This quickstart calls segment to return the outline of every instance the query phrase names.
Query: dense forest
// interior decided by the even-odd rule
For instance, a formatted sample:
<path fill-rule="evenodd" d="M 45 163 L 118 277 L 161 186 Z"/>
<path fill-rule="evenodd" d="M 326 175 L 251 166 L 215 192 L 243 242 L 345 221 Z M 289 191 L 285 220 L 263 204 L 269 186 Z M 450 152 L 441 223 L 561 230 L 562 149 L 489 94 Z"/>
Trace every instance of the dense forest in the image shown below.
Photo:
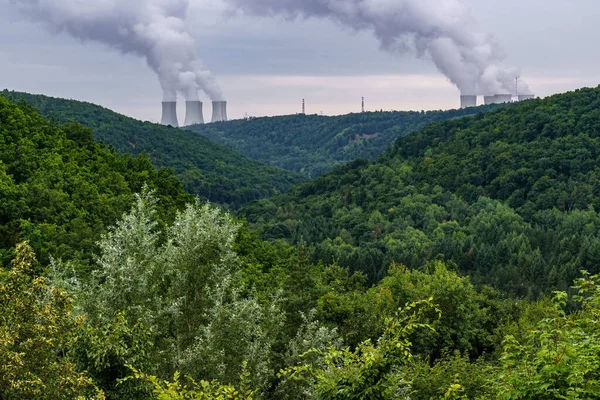
<path fill-rule="evenodd" d="M 418 269 L 437 257 L 456 264 L 460 271 L 471 276 L 474 282 L 490 284 L 511 294 L 535 298 L 551 289 L 566 289 L 583 269 L 597 274 L 600 260 L 600 218 L 599 166 L 600 160 L 600 89 L 584 89 L 576 92 L 528 102 L 469 118 L 460 119 L 429 125 L 419 133 L 399 138 L 393 148 L 374 163 L 358 160 L 282 195 L 247 206 L 243 211 L 265 239 L 285 239 L 294 244 L 307 243 L 315 260 L 338 264 L 368 274 L 372 283 L 386 276 L 388 267 L 394 262 Z"/>
<path fill-rule="evenodd" d="M 164 221 L 174 218 L 173 208 L 184 206 L 193 197 L 185 192 L 180 181 L 168 169 L 156 170 L 146 156 L 117 155 L 114 150 L 94 141 L 91 130 L 76 124 L 59 125 L 42 118 L 37 110 L 23 102 L 15 105 L 0 95 L 0 260 L 5 261 L 11 258 L 14 246 L 21 241 L 29 241 L 43 263 L 47 263 L 50 257 L 69 259 L 91 259 L 95 245 L 106 228 L 116 222 L 130 207 L 135 195 L 145 185 L 155 190 L 161 200 L 160 219 Z"/>
<path fill-rule="evenodd" d="M 265 399 L 600 399 L 600 276 L 598 272 L 597 138 L 600 132 L 600 88 L 583 90 L 427 126 L 422 131 L 401 138 L 374 163 L 360 159 L 286 193 L 245 206 L 237 216 L 186 193 L 171 170 L 155 170 L 147 156 L 118 155 L 115 150 L 93 140 L 92 131 L 80 125 L 46 120 L 28 104 L 0 99 L 0 212 L 3 234 L 0 276 L 0 399 L 156 399 L 160 400 Z"/>
<path fill-rule="evenodd" d="M 187 191 L 193 194 L 216 203 L 237 207 L 250 201 L 285 191 L 293 185 L 307 180 L 298 174 L 262 164 L 194 133 L 147 122 L 138 121 L 93 104 L 5 90 L 3 96 L 17 100 L 23 100 L 40 110 L 43 115 L 60 123 L 77 122 L 93 130 L 95 139 L 114 147 L 121 154 L 146 155 L 155 166 L 173 169 Z"/>
<path fill-rule="evenodd" d="M 359 158 L 373 160 L 384 152 L 391 143 L 400 136 L 417 131 L 430 123 L 477 114 L 500 107 L 498 104 L 460 110 L 416 112 L 371 112 L 331 117 L 303 114 L 279 117 L 252 118 L 221 123 L 198 125 L 186 128 L 198 133 L 216 142 L 221 143 L 252 158 L 287 170 L 299 172 L 310 178 L 315 178 L 339 166 Z"/>

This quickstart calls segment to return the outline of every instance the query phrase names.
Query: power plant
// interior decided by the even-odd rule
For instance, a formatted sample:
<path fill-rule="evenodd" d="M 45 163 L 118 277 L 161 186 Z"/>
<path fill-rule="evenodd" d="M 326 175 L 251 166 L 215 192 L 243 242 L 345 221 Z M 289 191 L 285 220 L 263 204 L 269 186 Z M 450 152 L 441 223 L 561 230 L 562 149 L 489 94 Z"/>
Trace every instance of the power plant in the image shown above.
<path fill-rule="evenodd" d="M 175 128 L 179 127 L 177 115 L 177 102 L 162 102 L 162 117 L 161 124 L 163 125 L 175 127 Z"/>
<path fill-rule="evenodd" d="M 510 103 L 512 100 L 512 95 L 510 94 L 496 94 L 495 97 L 495 103 L 497 104 Z"/>
<path fill-rule="evenodd" d="M 228 121 L 227 112 L 227 102 L 225 101 L 213 101 L 213 107 L 212 122 L 223 122 Z"/>
<path fill-rule="evenodd" d="M 477 106 L 477 96 L 475 95 L 461 95 L 460 98 L 461 104 L 461 108 L 463 109 Z"/>
<path fill-rule="evenodd" d="M 204 124 L 203 109 L 203 103 L 199 101 L 186 101 L 186 115 L 184 125 L 185 126 L 195 125 L 200 124 Z"/>
<path fill-rule="evenodd" d="M 204 124 L 203 105 L 202 101 L 186 101 L 186 113 L 184 126 Z M 487 95 L 482 96 L 484 105 L 509 103 L 515 101 L 524 101 L 536 98 L 533 94 L 519 94 L 515 96 L 508 93 L 499 93 L 501 94 Z M 176 101 L 166 101 L 162 103 L 162 117 L 161 124 L 178 128 L 177 105 Z M 211 122 L 223 122 L 228 121 L 227 108 L 227 101 L 212 101 L 212 118 Z M 478 95 L 472 94 L 466 95 L 461 93 L 460 98 L 460 108 L 464 109 L 478 106 Z M 365 105 L 365 98 L 361 97 L 361 111 L 363 114 L 366 110 Z M 302 99 L 302 114 L 306 116 L 306 104 L 305 99 Z M 518 81 L 516 87 L 518 94 Z"/>
<path fill-rule="evenodd" d="M 186 101 L 186 114 L 185 121 L 183 126 L 187 126 L 205 123 L 203 113 L 203 103 L 200 101 Z M 162 103 L 162 115 L 161 124 L 166 126 L 179 127 L 177 112 L 177 103 L 174 101 Z M 215 101 L 211 104 L 213 105 L 212 122 L 221 122 L 228 121 L 227 112 L 227 101 Z"/>
<path fill-rule="evenodd" d="M 513 101 L 513 94 L 496 94 L 494 95 L 487 95 L 483 96 L 484 103 L 482 103 L 486 105 L 497 104 L 509 103 Z M 460 98 L 461 108 L 463 109 L 477 106 L 477 96 L 473 95 L 461 95 Z M 520 103 L 520 101 L 530 100 L 535 98 L 536 95 L 528 94 L 526 95 L 519 95 L 516 97 Z"/>
<path fill-rule="evenodd" d="M 496 103 L 496 99 L 495 95 L 486 95 L 488 96 L 484 96 L 484 104 L 487 105 L 494 104 Z"/>

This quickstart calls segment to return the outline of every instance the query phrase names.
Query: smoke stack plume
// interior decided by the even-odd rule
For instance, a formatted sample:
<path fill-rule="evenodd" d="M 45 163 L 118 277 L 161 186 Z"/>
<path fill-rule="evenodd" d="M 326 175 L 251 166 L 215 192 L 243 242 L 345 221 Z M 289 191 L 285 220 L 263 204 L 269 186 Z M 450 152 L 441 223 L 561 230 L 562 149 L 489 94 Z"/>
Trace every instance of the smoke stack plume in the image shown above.
<path fill-rule="evenodd" d="M 382 50 L 392 53 L 402 53 L 411 52 L 420 57 L 430 57 L 440 72 L 456 85 L 463 95 L 512 92 L 515 77 L 520 75 L 518 70 L 507 68 L 502 65 L 505 56 L 501 48 L 492 37 L 479 31 L 467 8 L 458 0 L 277 0 L 226 0 L 234 9 L 248 14 L 269 17 L 279 15 L 289 19 L 306 18 L 315 18 L 328 19 L 353 31 L 373 32 L 378 40 Z M 522 94 L 529 94 L 526 84 L 522 82 Z"/>
<path fill-rule="evenodd" d="M 185 119 L 184 126 L 196 125 L 199 124 L 204 124 L 203 111 L 203 103 L 199 101 L 186 101 L 186 115 Z"/>
<path fill-rule="evenodd" d="M 197 55 L 195 39 L 189 33 L 186 21 L 190 0 L 4 0 L 0 0 L 2 7 L 12 7 L 33 21 L 41 24 L 53 33 L 66 33 L 82 41 L 92 41 L 105 44 L 119 52 L 136 55 L 145 59 L 148 65 L 158 76 L 163 92 L 163 101 L 168 102 L 176 101 L 177 93 L 183 94 L 190 101 L 198 100 L 198 90 L 202 90 L 214 101 L 224 100 L 223 95 L 211 73 L 204 68 Z"/>
<path fill-rule="evenodd" d="M 212 122 L 223 122 L 228 120 L 227 113 L 227 102 L 225 101 L 215 101 L 217 102 L 213 102 L 213 109 Z"/>
<path fill-rule="evenodd" d="M 461 109 L 464 109 L 477 106 L 477 96 L 475 95 L 461 95 L 460 97 L 461 105 Z"/>
<path fill-rule="evenodd" d="M 162 102 L 162 117 L 161 124 L 163 125 L 175 127 L 175 128 L 179 127 L 177 115 L 177 102 Z"/>

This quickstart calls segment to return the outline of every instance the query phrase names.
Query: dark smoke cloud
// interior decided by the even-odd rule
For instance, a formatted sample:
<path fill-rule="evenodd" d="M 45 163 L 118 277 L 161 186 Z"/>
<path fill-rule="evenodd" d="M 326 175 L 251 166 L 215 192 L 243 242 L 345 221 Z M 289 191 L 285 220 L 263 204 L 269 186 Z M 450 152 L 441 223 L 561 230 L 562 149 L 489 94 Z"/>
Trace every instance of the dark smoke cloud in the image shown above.
<path fill-rule="evenodd" d="M 330 19 L 343 26 L 358 31 L 370 31 L 375 34 L 383 50 L 395 53 L 415 52 L 419 57 L 429 56 L 441 72 L 465 94 L 486 94 L 513 93 L 515 78 L 521 75 L 519 70 L 503 67 L 504 53 L 491 36 L 478 32 L 474 22 L 465 6 L 458 0 L 225 0 L 236 11 L 241 11 L 252 15 L 272 17 L 283 16 L 290 19 L 315 17 Z M 520 81 L 521 93 L 529 92 L 526 84 Z"/>
<path fill-rule="evenodd" d="M 131 53 L 145 58 L 148 64 L 158 75 L 164 94 L 164 101 L 174 101 L 179 91 L 189 100 L 198 100 L 198 90 L 202 90 L 214 101 L 223 100 L 223 95 L 211 73 L 204 68 L 197 55 L 195 41 L 187 29 L 186 18 L 190 0 L 0 0 L 15 8 L 25 16 L 44 25 L 50 31 L 56 33 L 64 32 L 83 41 L 94 41 L 103 43 L 123 53 Z"/>

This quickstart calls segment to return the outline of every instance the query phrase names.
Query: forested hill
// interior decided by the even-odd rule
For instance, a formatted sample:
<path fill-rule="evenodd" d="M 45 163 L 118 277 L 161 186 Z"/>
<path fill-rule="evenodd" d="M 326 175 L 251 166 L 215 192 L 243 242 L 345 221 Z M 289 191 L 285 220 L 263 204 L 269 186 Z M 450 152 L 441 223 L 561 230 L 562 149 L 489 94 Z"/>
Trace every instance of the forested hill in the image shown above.
<path fill-rule="evenodd" d="M 360 159 L 285 195 L 248 205 L 244 210 L 267 238 L 285 237 L 299 246 L 260 240 L 252 229 L 218 207 L 193 199 L 169 169 L 156 170 L 146 156 L 118 155 L 115 150 L 93 140 L 93 132 L 79 124 L 59 125 L 42 117 L 30 104 L 0 101 L 0 399 L 158 399 L 416 399 L 600 399 L 600 276 L 577 271 L 598 272 L 600 257 L 599 218 L 600 89 L 582 91 L 427 127 L 422 133 L 404 137 L 374 165 Z M 516 295 L 534 295 L 574 284 L 572 293 L 558 292 L 538 301 L 516 299 L 457 272 L 457 268 Z"/>
<path fill-rule="evenodd" d="M 517 295 L 537 295 L 558 288 L 567 288 L 583 268 L 595 274 L 600 265 L 600 88 L 583 90 L 519 104 L 485 114 L 430 125 L 419 133 L 399 138 L 391 151 L 374 163 L 359 160 L 299 187 L 286 194 L 249 205 L 243 211 L 266 238 L 285 238 L 296 243 L 306 243 L 312 246 L 315 258 L 364 271 L 375 281 L 383 277 L 391 263 L 401 263 L 414 268 L 422 267 L 434 258 L 444 258 L 453 262 L 476 281 L 489 283 Z"/>
<path fill-rule="evenodd" d="M 92 129 L 96 139 L 113 146 L 120 154 L 129 153 L 136 155 L 144 153 L 150 158 L 155 166 L 172 168 L 189 192 L 211 201 L 236 207 L 244 203 L 281 192 L 296 184 L 307 180 L 298 174 L 263 164 L 192 132 L 166 127 L 148 122 L 141 122 L 96 105 L 84 102 L 54 98 L 40 95 L 4 91 L 5 96 L 17 100 L 22 99 L 36 108 L 44 115 L 60 122 L 77 122 Z"/>
<path fill-rule="evenodd" d="M 160 201 L 159 215 L 163 222 L 173 218 L 177 207 L 181 207 L 192 198 L 168 169 L 157 171 L 147 157 L 120 156 L 104 145 L 93 141 L 92 131 L 75 123 L 61 126 L 46 120 L 32 107 L 24 103 L 17 105 L 0 96 L 0 265 L 5 265 L 6 260 L 11 258 L 15 244 L 27 240 L 37 252 L 42 264 L 47 264 L 50 256 L 67 260 L 91 260 L 96 243 L 108 227 L 116 222 L 131 206 L 134 196 L 146 184 L 158 194 Z"/>
<path fill-rule="evenodd" d="M 360 158 L 374 159 L 385 151 L 388 145 L 400 136 L 422 129 L 427 124 L 492 110 L 500 106 L 494 105 L 461 110 L 416 112 L 372 112 L 332 117 L 312 115 L 298 115 L 230 121 L 225 123 L 198 125 L 188 128 L 212 140 L 226 145 L 254 159 L 282 168 L 303 173 L 306 177 L 314 178 L 331 170 L 335 167 Z"/>

